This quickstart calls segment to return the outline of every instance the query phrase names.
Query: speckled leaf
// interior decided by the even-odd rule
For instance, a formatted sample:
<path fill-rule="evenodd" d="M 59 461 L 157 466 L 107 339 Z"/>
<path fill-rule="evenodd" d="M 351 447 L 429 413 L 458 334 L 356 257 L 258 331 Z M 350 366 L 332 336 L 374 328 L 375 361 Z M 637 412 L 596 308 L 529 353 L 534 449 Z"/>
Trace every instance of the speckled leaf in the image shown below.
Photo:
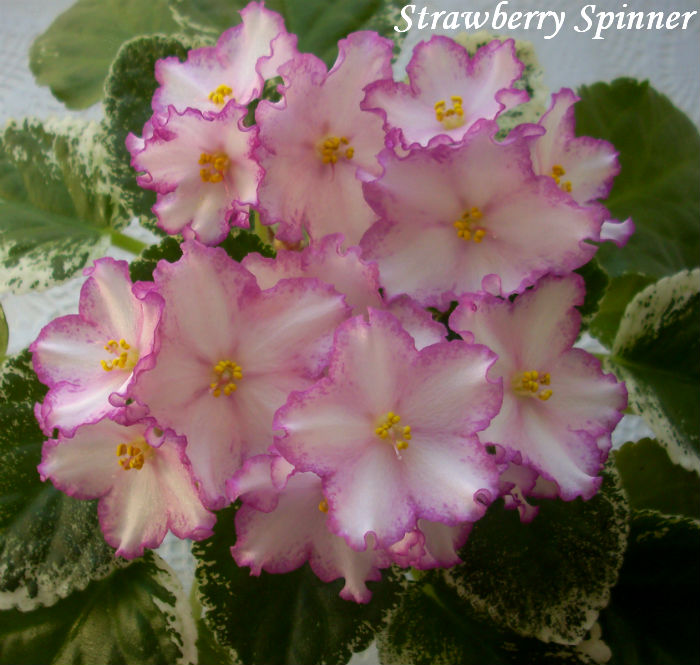
<path fill-rule="evenodd" d="M 106 169 L 106 152 L 96 123 L 70 119 L 41 122 L 34 119 L 26 119 L 20 124 L 11 121 L 0 140 L 0 278 L 0 290 L 22 291 L 45 288 L 70 278 L 91 260 L 104 254 L 110 243 L 110 232 L 123 226 L 128 220 L 107 182 Z"/>
<path fill-rule="evenodd" d="M 584 652 L 574 647 L 544 643 L 534 638 L 526 638 L 499 627 L 491 621 L 477 615 L 472 607 L 455 593 L 440 576 L 438 571 L 428 573 L 410 585 L 397 608 L 391 612 L 388 627 L 379 634 L 377 640 L 380 660 L 383 665 L 529 665 L 573 665 L 594 664 Z"/>
<path fill-rule="evenodd" d="M 655 281 L 654 278 L 637 273 L 626 273 L 610 280 L 604 295 L 598 306 L 598 310 L 590 324 L 589 329 L 592 335 L 608 348 L 612 347 L 613 342 L 626 307 L 636 293 Z"/>
<path fill-rule="evenodd" d="M 628 549 L 618 583 L 613 591 L 610 605 L 601 613 L 600 622 L 603 629 L 603 637 L 613 652 L 607 665 L 687 665 L 700 662 L 700 641 L 697 636 L 700 623 L 700 565 L 700 522 L 684 517 L 670 517 L 654 511 L 641 511 L 633 515 Z"/>
<path fill-rule="evenodd" d="M 615 463 L 621 477 L 623 487 L 628 497 L 631 509 L 654 509 L 670 515 L 678 514 L 700 519 L 700 478 L 696 472 L 686 470 L 671 462 L 666 451 L 656 440 L 647 438 L 636 442 L 629 442 L 614 452 Z"/>
<path fill-rule="evenodd" d="M 700 470 L 700 410 L 697 405 L 700 392 L 700 370 L 697 360 L 700 350 L 700 268 L 662 279 L 637 294 L 627 307 L 613 344 L 612 352 L 606 363 L 627 385 L 630 407 L 644 418 L 658 439 L 667 449 L 671 460 L 690 470 Z"/>
<path fill-rule="evenodd" d="M 607 604 L 611 587 L 615 582 L 626 544 L 628 525 L 628 508 L 615 471 L 611 468 L 605 474 L 602 490 L 589 501 L 541 500 L 538 516 L 529 524 L 520 523 L 517 511 L 504 511 L 500 502 L 491 507 L 484 518 L 478 521 L 460 555 L 465 563 L 445 571 L 445 577 L 477 612 L 489 617 L 499 625 L 523 635 L 564 644 L 574 644 L 580 641 L 595 621 L 598 611 Z"/>
<path fill-rule="evenodd" d="M 28 352 L 7 359 L 0 369 L 0 610 L 16 607 L 27 611 L 41 605 L 50 605 L 74 591 L 84 589 L 90 580 L 108 574 L 115 566 L 114 551 L 105 542 L 99 529 L 95 502 L 81 501 L 69 497 L 40 480 L 36 467 L 41 458 L 41 448 L 45 438 L 39 428 L 33 413 L 33 404 L 44 397 L 45 390 L 32 371 Z"/>
<path fill-rule="evenodd" d="M 106 578 L 93 582 L 83 591 L 76 593 L 52 606 L 24 613 L 13 609 L 0 614 L 0 663 L 30 665 L 73 665 L 77 664 L 122 665 L 170 665 L 196 662 L 195 628 L 185 595 L 174 573 L 158 556 L 150 552 L 145 557 L 115 570 Z"/>
<path fill-rule="evenodd" d="M 102 98 L 104 81 L 111 62 L 123 42 L 137 35 L 175 32 L 178 28 L 170 13 L 168 0 L 79 0 L 67 10 L 57 17 L 45 32 L 35 39 L 30 50 L 30 67 L 39 85 L 49 85 L 55 97 L 66 104 L 70 108 L 79 109 L 88 107 Z"/>
<path fill-rule="evenodd" d="M 106 147 L 109 154 L 110 177 L 131 215 L 139 217 L 143 223 L 151 219 L 151 208 L 156 200 L 155 192 L 138 187 L 136 180 L 137 172 L 130 166 L 131 158 L 124 142 L 129 132 L 141 137 L 144 124 L 152 116 L 151 99 L 158 85 L 155 76 L 155 64 L 158 59 L 175 56 L 184 61 L 189 46 L 177 38 L 158 35 L 137 37 L 123 44 L 110 68 L 105 84 L 104 119 Z M 153 230 L 157 228 L 153 222 L 145 224 Z"/>
<path fill-rule="evenodd" d="M 7 350 L 9 338 L 9 331 L 5 315 L 4 310 L 0 303 L 0 360 L 1 362 L 4 358 Z"/>
<path fill-rule="evenodd" d="M 391 572 L 383 571 L 383 582 L 368 584 L 374 595 L 369 604 L 363 605 L 341 599 L 338 594 L 343 585 L 342 580 L 331 583 L 321 582 L 306 564 L 292 573 L 274 575 L 263 572 L 260 577 L 252 577 L 248 568 L 238 568 L 231 556 L 230 548 L 235 542 L 233 517 L 236 510 L 229 508 L 219 513 L 214 537 L 194 545 L 193 549 L 197 562 L 196 579 L 201 603 L 205 610 L 204 619 L 221 646 L 235 654 L 242 663 L 253 665 L 261 663 L 299 664 L 346 663 L 353 652 L 364 650 L 382 626 L 387 612 L 394 601 L 399 587 Z"/>
<path fill-rule="evenodd" d="M 700 136 L 694 124 L 664 96 L 655 91 L 648 83 L 627 79 L 619 79 L 611 83 L 598 83 L 580 88 L 581 101 L 576 105 L 576 133 L 609 140 L 618 149 L 621 168 L 606 204 L 614 218 L 622 220 L 632 216 L 637 230 L 624 248 L 620 249 L 610 243 L 603 243 L 596 257 L 611 276 L 618 276 L 626 272 L 637 272 L 658 278 L 700 264 L 700 188 Z"/>

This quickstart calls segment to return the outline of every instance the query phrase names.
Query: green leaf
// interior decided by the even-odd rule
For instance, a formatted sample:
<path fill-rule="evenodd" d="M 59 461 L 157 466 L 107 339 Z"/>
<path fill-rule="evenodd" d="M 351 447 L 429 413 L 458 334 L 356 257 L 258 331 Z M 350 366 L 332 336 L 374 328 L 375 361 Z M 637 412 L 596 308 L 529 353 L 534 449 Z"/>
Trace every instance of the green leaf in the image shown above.
<path fill-rule="evenodd" d="M 618 583 L 613 591 L 610 605 L 601 613 L 600 620 L 604 638 L 613 654 L 607 665 L 687 665 L 700 662 L 700 645 L 697 628 L 700 623 L 700 566 L 700 522 L 686 518 L 665 516 L 654 511 L 641 511 L 633 515 L 628 549 Z"/>
<path fill-rule="evenodd" d="M 104 130 L 111 179 L 130 215 L 140 217 L 142 221 L 151 216 L 151 208 L 156 200 L 155 192 L 140 188 L 136 182 L 137 172 L 130 166 L 131 156 L 125 145 L 126 136 L 131 132 L 141 137 L 144 124 L 152 116 L 151 99 L 158 86 L 154 73 L 156 60 L 174 55 L 184 61 L 187 53 L 187 45 L 175 37 L 153 35 L 134 38 L 121 46 L 111 67 L 105 83 L 104 109 L 105 113 Z M 155 231 L 155 226 L 152 222 L 148 227 Z"/>
<path fill-rule="evenodd" d="M 621 220 L 632 217 L 637 229 L 624 249 L 619 249 L 611 243 L 604 243 L 597 254 L 598 260 L 611 276 L 618 276 L 626 272 L 635 272 L 660 277 L 697 266 L 700 258 L 700 192 L 697 185 L 700 180 L 700 136 L 693 123 L 664 96 L 655 91 L 646 81 L 641 83 L 631 79 L 618 79 L 610 84 L 602 83 L 582 87 L 579 93 L 581 100 L 575 107 L 577 134 L 609 140 L 618 149 L 621 168 L 606 204 L 614 217 Z"/>
<path fill-rule="evenodd" d="M 495 623 L 477 615 L 472 607 L 455 593 L 440 576 L 438 571 L 431 571 L 409 586 L 397 609 L 391 612 L 388 627 L 378 635 L 377 641 L 381 664 L 386 665 L 501 665 L 577 665 L 594 663 L 583 652 L 571 647 L 545 643 L 533 638 L 525 638 L 499 627 Z"/>
<path fill-rule="evenodd" d="M 584 279 L 586 290 L 584 304 L 579 308 L 582 318 L 582 330 L 587 327 L 598 311 L 602 299 L 609 282 L 607 274 L 600 266 L 595 258 L 575 271 Z"/>
<path fill-rule="evenodd" d="M 621 564 L 627 537 L 628 508 L 615 471 L 605 471 L 603 487 L 590 501 L 543 500 L 538 502 L 540 512 L 530 524 L 520 523 L 517 511 L 506 511 L 500 502 L 491 507 L 485 516 L 477 522 L 460 556 L 465 563 L 445 571 L 445 577 L 477 612 L 489 617 L 498 624 L 521 635 L 564 644 L 574 644 L 581 640 L 594 622 L 599 610 L 606 605 Z"/>
<path fill-rule="evenodd" d="M 26 613 L 15 610 L 0 613 L 0 663 L 30 665 L 72 665 L 78 663 L 106 665 L 158 665 L 194 662 L 196 658 L 194 621 L 189 611 L 187 600 L 173 572 L 160 558 L 149 552 L 145 557 L 115 570 L 105 579 L 93 582 L 83 591 L 76 593 L 48 608 L 42 608 Z"/>
<path fill-rule="evenodd" d="M 9 331 L 8 327 L 7 322 L 2 304 L 0 304 L 0 361 L 2 361 L 5 357 L 8 346 L 9 336 Z"/>
<path fill-rule="evenodd" d="M 97 124 L 77 120 L 49 121 L 43 124 L 37 120 L 28 119 L 21 124 L 10 122 L 0 142 L 0 263 L 2 276 L 0 290 L 10 289 L 17 292 L 46 287 L 70 278 L 91 260 L 104 254 L 110 243 L 109 234 L 124 225 L 128 219 L 107 183 L 106 156 Z"/>
<path fill-rule="evenodd" d="M 132 282 L 139 281 L 153 281 L 153 272 L 159 260 L 165 260 L 171 263 L 176 262 L 182 255 L 179 237 L 168 236 L 162 240 L 159 244 L 150 246 L 143 251 L 137 259 L 133 260 L 130 264 L 130 275 Z"/>
<path fill-rule="evenodd" d="M 628 442 L 620 449 L 614 452 L 615 463 L 621 477 L 622 485 L 628 497 L 631 509 L 654 509 L 670 515 L 679 514 L 700 519 L 700 479 L 697 473 L 683 469 L 671 462 L 666 451 L 655 439 L 643 439 L 637 442 Z"/>
<path fill-rule="evenodd" d="M 610 280 L 604 295 L 598 306 L 598 310 L 589 326 L 590 331 L 601 343 L 610 348 L 612 345 L 625 309 L 636 293 L 655 281 L 652 277 L 635 273 L 626 273 Z"/>
<path fill-rule="evenodd" d="M 170 14 L 168 0 L 79 0 L 67 10 L 56 18 L 46 31 L 35 39 L 30 50 L 30 67 L 38 84 L 49 86 L 54 96 L 73 109 L 85 108 L 102 99 L 104 81 L 110 65 L 122 43 L 137 35 L 174 32 L 179 27 Z"/>
<path fill-rule="evenodd" d="M 273 575 L 263 572 L 260 577 L 252 577 L 247 568 L 239 568 L 231 557 L 230 548 L 235 542 L 233 517 L 236 509 L 229 508 L 219 512 L 214 537 L 194 545 L 193 551 L 197 560 L 196 579 L 201 603 L 205 610 L 204 619 L 213 632 L 220 646 L 237 656 L 245 664 L 272 663 L 345 663 L 353 653 L 365 649 L 383 624 L 387 610 L 395 600 L 398 586 L 390 571 L 384 571 L 383 582 L 367 584 L 374 593 L 370 603 L 363 605 L 341 599 L 338 595 L 343 585 L 341 579 L 329 584 L 320 581 L 307 565 L 290 573 Z"/>
<path fill-rule="evenodd" d="M 108 574 L 114 567 L 114 551 L 105 542 L 99 528 L 95 502 L 75 500 L 58 491 L 49 483 L 42 483 L 36 468 L 40 461 L 42 444 L 46 438 L 40 430 L 33 413 L 34 402 L 42 400 L 46 391 L 33 373 L 29 353 L 24 352 L 18 356 L 8 358 L 0 369 L 0 609 L 16 607 L 26 611 L 40 605 L 49 605 L 77 590 L 84 589 L 90 580 Z"/>
<path fill-rule="evenodd" d="M 239 229 L 234 229 L 219 246 L 223 248 L 231 258 L 239 262 L 248 254 L 255 251 L 265 257 L 272 258 L 275 256 L 274 249 L 269 245 L 264 244 L 260 238 L 253 232 Z"/>
<path fill-rule="evenodd" d="M 606 363 L 627 385 L 630 405 L 635 412 L 644 418 L 660 442 L 665 446 L 672 461 L 681 464 L 685 469 L 700 470 L 700 412 L 697 401 L 700 385 L 700 370 L 697 359 L 700 349 L 700 268 L 692 271 L 685 271 L 658 281 L 637 294 L 627 307 Z"/>

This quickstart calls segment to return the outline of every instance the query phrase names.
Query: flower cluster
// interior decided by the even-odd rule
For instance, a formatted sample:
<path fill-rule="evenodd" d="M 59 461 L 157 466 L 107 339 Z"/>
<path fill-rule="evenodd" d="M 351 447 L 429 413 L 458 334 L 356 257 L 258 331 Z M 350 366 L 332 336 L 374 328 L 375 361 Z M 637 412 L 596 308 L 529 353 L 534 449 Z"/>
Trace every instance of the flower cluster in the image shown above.
<path fill-rule="evenodd" d="M 623 243 L 632 231 L 631 221 L 614 222 L 602 204 L 619 166 L 611 144 L 574 134 L 573 93 L 563 89 L 537 124 L 521 124 L 499 139 L 498 116 L 528 98 L 516 84 L 523 71 L 512 40 L 490 42 L 473 56 L 452 40 L 437 36 L 415 48 L 406 83 L 391 78 L 392 43 L 371 32 L 357 32 L 340 41 L 337 61 L 330 70 L 314 55 L 300 53 L 278 14 L 252 2 L 215 46 L 192 50 L 184 63 L 172 57 L 157 63 L 153 115 L 140 136 L 127 139 L 140 185 L 158 192 L 154 212 L 163 231 L 183 234 L 181 259 L 157 264 L 152 282 L 130 282 L 127 264 L 103 258 L 88 270 L 78 314 L 50 322 L 31 347 L 36 371 L 51 390 L 35 412 L 47 437 L 39 474 L 73 496 L 100 499 L 99 513 L 106 540 L 127 558 L 159 545 L 167 530 L 196 540 L 210 535 L 216 511 L 239 499 L 233 558 L 254 573 L 290 571 L 307 561 L 322 580 L 345 579 L 342 597 L 366 603 L 371 595 L 365 583 L 393 564 L 423 568 L 454 565 L 473 524 L 499 496 L 526 521 L 536 514 L 527 497 L 590 498 L 598 489 L 613 429 L 626 405 L 626 390 L 587 352 L 572 347 L 579 333 L 585 284 L 573 271 L 588 262 L 602 239 Z M 232 226 L 247 228 L 254 217 L 275 232 L 276 259 L 250 254 L 239 264 L 218 246 Z M 259 100 L 266 80 L 278 78 L 279 101 Z"/>

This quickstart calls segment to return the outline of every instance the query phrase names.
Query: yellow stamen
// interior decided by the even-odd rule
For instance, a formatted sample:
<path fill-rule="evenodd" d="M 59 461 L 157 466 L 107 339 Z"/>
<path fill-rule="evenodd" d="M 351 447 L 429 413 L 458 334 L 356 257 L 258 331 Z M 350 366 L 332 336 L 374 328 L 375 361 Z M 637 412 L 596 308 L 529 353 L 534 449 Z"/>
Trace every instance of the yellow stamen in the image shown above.
<path fill-rule="evenodd" d="M 486 231 L 483 227 L 474 225 L 474 223 L 483 218 L 483 214 L 479 207 L 475 206 L 464 212 L 460 218 L 453 223 L 453 225 L 459 237 L 466 241 L 472 240 L 476 243 L 482 242 L 486 235 Z"/>
<path fill-rule="evenodd" d="M 109 340 L 103 347 L 105 351 L 115 356 L 114 358 L 107 360 L 101 360 L 100 364 L 104 371 L 111 371 L 115 369 L 123 369 L 132 370 L 138 361 L 139 355 L 137 350 L 133 349 L 126 340 L 122 338 L 118 342 L 113 339 Z"/>
<path fill-rule="evenodd" d="M 400 415 L 390 410 L 384 417 L 383 420 L 375 429 L 375 433 L 380 439 L 384 440 L 389 439 L 397 452 L 407 449 L 409 446 L 408 441 L 412 439 L 411 427 L 407 425 L 399 426 L 401 419 Z"/>
<path fill-rule="evenodd" d="M 530 370 L 516 374 L 512 381 L 512 388 L 515 393 L 522 396 L 528 396 L 538 397 L 541 401 L 546 401 L 551 398 L 554 392 L 550 389 L 540 390 L 541 386 L 549 386 L 551 382 L 551 377 L 549 373 L 541 373 L 536 370 Z"/>
<path fill-rule="evenodd" d="M 205 167 L 199 170 L 201 180 L 204 182 L 218 183 L 223 181 L 226 170 L 229 168 L 230 161 L 227 155 L 220 152 L 211 154 L 202 152 L 197 163 Z"/>
<path fill-rule="evenodd" d="M 143 467 L 146 460 L 154 455 L 155 451 L 146 441 L 143 437 L 141 437 L 129 443 L 130 444 L 122 443 L 118 444 L 116 450 L 119 466 L 126 471 L 133 469 L 139 470 Z"/>
<path fill-rule="evenodd" d="M 208 97 L 212 102 L 218 105 L 223 105 L 227 97 L 232 96 L 233 90 L 229 86 L 222 84 L 210 93 Z"/>
<path fill-rule="evenodd" d="M 567 173 L 561 165 L 553 165 L 551 173 L 551 177 L 553 178 L 557 185 L 559 185 L 562 190 L 570 193 L 572 190 L 572 185 L 570 181 L 561 182 L 561 177 Z"/>
<path fill-rule="evenodd" d="M 323 513 L 327 513 L 329 509 L 329 507 L 326 498 L 322 499 L 318 505 L 318 509 Z"/>
<path fill-rule="evenodd" d="M 349 145 L 349 139 L 345 136 L 340 137 L 334 136 L 329 136 L 320 142 L 318 150 L 321 160 L 324 164 L 337 164 L 339 157 L 343 157 L 348 160 L 353 159 L 355 151 L 353 147 Z M 343 149 L 343 145 L 348 147 Z"/>
<path fill-rule="evenodd" d="M 209 387 L 214 397 L 220 397 L 222 393 L 226 396 L 231 395 L 238 387 L 235 382 L 243 378 L 242 367 L 232 360 L 225 359 L 218 362 L 213 368 L 215 381 L 210 383 Z"/>
<path fill-rule="evenodd" d="M 440 100 L 435 103 L 434 106 L 436 120 L 442 124 L 445 129 L 450 130 L 463 126 L 465 122 L 464 113 L 462 106 L 463 101 L 461 96 L 454 95 L 450 97 L 452 104 L 451 108 L 447 109 L 445 100 Z"/>

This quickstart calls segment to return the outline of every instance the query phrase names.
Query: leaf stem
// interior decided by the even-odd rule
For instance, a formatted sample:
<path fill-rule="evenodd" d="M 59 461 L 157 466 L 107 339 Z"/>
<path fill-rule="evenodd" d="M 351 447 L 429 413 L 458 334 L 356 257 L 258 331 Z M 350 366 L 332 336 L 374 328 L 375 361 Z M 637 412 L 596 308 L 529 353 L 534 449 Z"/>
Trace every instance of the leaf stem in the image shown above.
<path fill-rule="evenodd" d="M 110 231 L 111 244 L 132 253 L 138 255 L 149 245 L 137 239 L 117 231 Z"/>

